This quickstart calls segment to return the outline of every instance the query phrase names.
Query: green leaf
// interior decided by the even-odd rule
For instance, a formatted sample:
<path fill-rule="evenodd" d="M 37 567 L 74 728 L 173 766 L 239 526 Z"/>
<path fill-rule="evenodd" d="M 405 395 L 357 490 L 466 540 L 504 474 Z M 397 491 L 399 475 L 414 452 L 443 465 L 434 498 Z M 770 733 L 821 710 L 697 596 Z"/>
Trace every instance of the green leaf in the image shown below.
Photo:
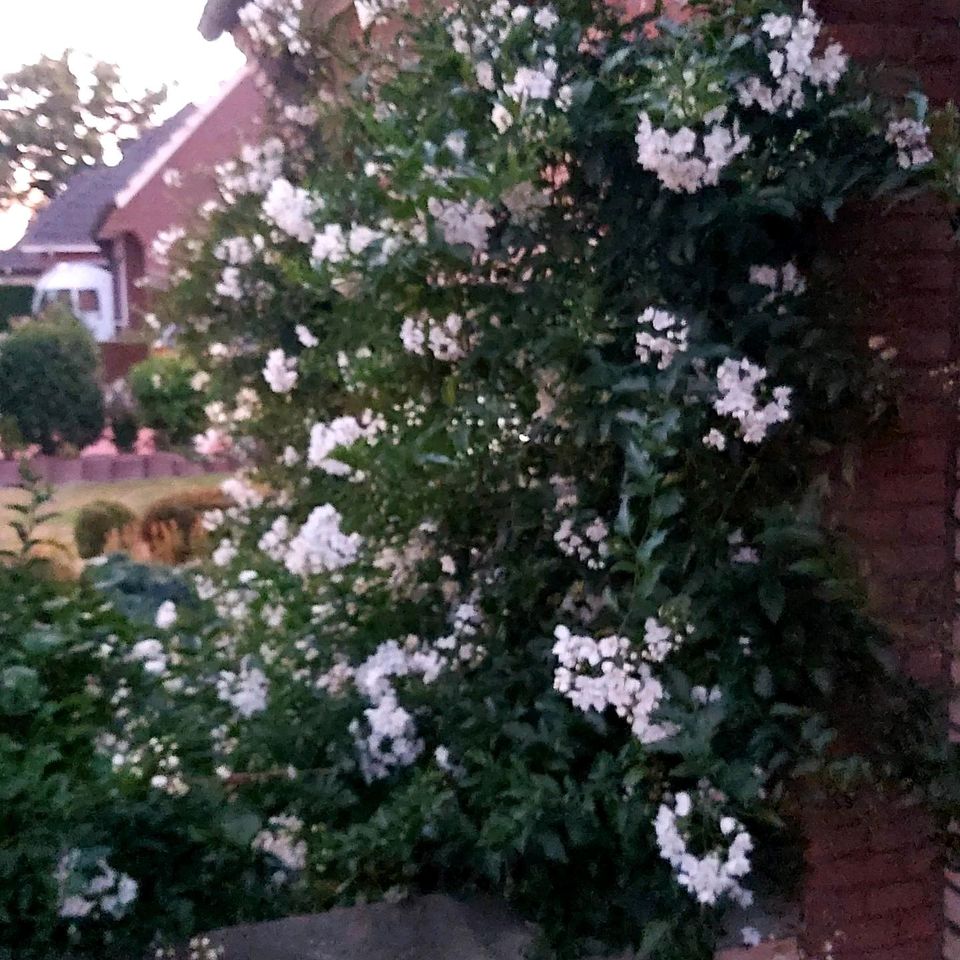
<path fill-rule="evenodd" d="M 538 839 L 542 850 L 548 859 L 556 862 L 565 863 L 568 859 L 565 847 L 561 839 L 555 832 L 550 831 L 543 834 L 539 835 Z"/>
<path fill-rule="evenodd" d="M 65 638 L 62 632 L 53 627 L 42 627 L 26 632 L 21 639 L 20 644 L 23 649 L 29 653 L 38 654 L 50 652 L 66 642 Z"/>
<path fill-rule="evenodd" d="M 758 696 L 764 699 L 770 699 L 774 694 L 774 686 L 772 673 L 767 666 L 761 666 L 757 671 L 754 678 L 754 689 Z"/>
<path fill-rule="evenodd" d="M 229 811 L 222 817 L 222 828 L 225 838 L 232 843 L 240 847 L 247 847 L 261 828 L 261 818 L 252 812 L 239 812 Z"/>
<path fill-rule="evenodd" d="M 23 665 L 13 665 L 0 672 L 0 712 L 9 716 L 17 716 L 26 714 L 35 710 L 39 704 L 42 687 L 37 670 Z"/>
<path fill-rule="evenodd" d="M 782 615 L 785 603 L 785 592 L 782 582 L 775 578 L 768 578 L 761 582 L 758 593 L 758 599 L 761 607 L 768 618 L 773 623 L 777 623 Z"/>

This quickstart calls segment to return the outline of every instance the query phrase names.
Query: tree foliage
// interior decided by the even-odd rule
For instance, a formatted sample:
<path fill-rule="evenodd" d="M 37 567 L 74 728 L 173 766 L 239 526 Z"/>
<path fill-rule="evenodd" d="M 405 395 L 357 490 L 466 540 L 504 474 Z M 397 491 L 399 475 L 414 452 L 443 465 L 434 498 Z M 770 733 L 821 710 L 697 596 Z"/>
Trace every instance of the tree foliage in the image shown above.
<path fill-rule="evenodd" d="M 21 203 L 33 206 L 56 195 L 76 171 L 102 162 L 111 145 L 134 136 L 153 123 L 156 110 L 166 99 L 166 90 L 149 91 L 138 97 L 131 96 L 123 86 L 117 66 L 101 62 L 80 68 L 80 60 L 69 49 L 58 58 L 46 56 L 4 76 L 0 82 L 0 207 Z"/>

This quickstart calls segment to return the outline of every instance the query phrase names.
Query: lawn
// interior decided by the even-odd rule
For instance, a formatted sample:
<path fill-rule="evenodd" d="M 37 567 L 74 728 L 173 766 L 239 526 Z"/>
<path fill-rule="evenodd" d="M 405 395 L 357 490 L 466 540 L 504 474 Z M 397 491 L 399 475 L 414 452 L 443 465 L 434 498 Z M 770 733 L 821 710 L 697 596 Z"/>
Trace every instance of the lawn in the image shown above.
<path fill-rule="evenodd" d="M 41 528 L 41 536 L 63 543 L 72 559 L 76 559 L 73 531 L 73 525 L 80 508 L 96 500 L 113 500 L 121 502 L 139 516 L 153 503 L 160 498 L 182 491 L 214 487 L 223 481 L 224 475 L 202 475 L 194 477 L 184 477 L 121 481 L 99 484 L 90 483 L 67 485 L 56 488 L 53 501 L 47 512 L 56 512 L 57 516 Z M 17 540 L 9 524 L 14 515 L 4 507 L 25 500 L 24 494 L 16 489 L 0 489 L 0 549 L 8 549 L 17 547 Z"/>

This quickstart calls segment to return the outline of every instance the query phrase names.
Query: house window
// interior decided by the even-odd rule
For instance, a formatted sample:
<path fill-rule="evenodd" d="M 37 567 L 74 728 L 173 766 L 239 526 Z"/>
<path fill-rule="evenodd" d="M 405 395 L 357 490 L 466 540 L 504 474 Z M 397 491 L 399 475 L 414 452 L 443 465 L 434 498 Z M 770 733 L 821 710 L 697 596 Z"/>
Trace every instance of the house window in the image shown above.
<path fill-rule="evenodd" d="M 43 299 L 43 305 L 46 306 L 58 303 L 68 308 L 72 308 L 71 293 L 69 290 L 53 290 L 45 292 Z"/>
<path fill-rule="evenodd" d="M 99 311 L 99 297 L 97 291 L 93 290 L 80 290 L 78 293 L 78 309 L 84 312 L 88 312 Z"/>

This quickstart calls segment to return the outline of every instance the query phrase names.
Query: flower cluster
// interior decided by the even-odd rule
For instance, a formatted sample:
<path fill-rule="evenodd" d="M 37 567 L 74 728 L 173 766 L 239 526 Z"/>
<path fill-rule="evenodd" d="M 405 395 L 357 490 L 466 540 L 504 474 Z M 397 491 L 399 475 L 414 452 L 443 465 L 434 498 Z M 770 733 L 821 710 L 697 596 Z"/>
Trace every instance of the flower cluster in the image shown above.
<path fill-rule="evenodd" d="M 687 326 L 684 320 L 665 310 L 649 306 L 637 320 L 641 328 L 636 335 L 636 353 L 641 362 L 648 362 L 654 354 L 658 359 L 657 368 L 663 370 L 669 367 L 677 354 L 687 350 Z"/>
<path fill-rule="evenodd" d="M 72 849 L 59 860 L 54 876 L 60 891 L 59 916 L 73 921 L 90 917 L 119 919 L 123 917 L 137 897 L 138 885 L 128 874 L 116 872 L 103 857 L 98 857 L 91 863 L 91 858 L 79 849 Z"/>
<path fill-rule="evenodd" d="M 217 171 L 221 191 L 228 200 L 235 195 L 253 194 L 264 195 L 282 175 L 285 155 L 285 147 L 283 141 L 276 137 L 272 137 L 260 144 L 243 146 L 239 162 L 232 161 L 220 166 Z"/>
<path fill-rule="evenodd" d="M 434 218 L 446 243 L 454 246 L 464 244 L 470 246 L 478 253 L 487 250 L 489 230 L 496 224 L 490 212 L 489 204 L 484 200 L 476 200 L 472 202 L 465 200 L 454 201 L 431 197 L 428 204 L 429 212 Z"/>
<path fill-rule="evenodd" d="M 364 721 L 354 720 L 349 727 L 355 743 L 362 772 L 368 782 L 388 776 L 394 769 L 411 765 L 424 750 L 424 742 L 417 734 L 413 717 L 399 702 L 399 695 L 394 682 L 398 678 L 417 677 L 425 686 L 435 682 L 443 672 L 479 662 L 485 656 L 485 649 L 474 640 L 483 620 L 473 604 L 461 604 L 451 613 L 453 632 L 427 644 L 416 636 L 408 636 L 401 642 L 394 640 L 384 642 L 355 669 L 342 659 L 317 681 L 317 686 L 335 695 L 340 695 L 349 682 L 372 705 L 364 710 Z"/>
<path fill-rule="evenodd" d="M 718 414 L 732 418 L 739 423 L 741 436 L 746 443 L 757 444 L 764 440 L 772 426 L 789 420 L 791 392 L 790 387 L 780 386 L 772 389 L 772 398 L 764 404 L 758 394 L 767 377 L 767 370 L 744 359 L 738 361 L 728 358 L 721 363 L 717 371 L 716 378 L 718 395 L 713 405 Z"/>
<path fill-rule="evenodd" d="M 726 897 L 745 907 L 753 902 L 752 894 L 742 886 L 740 881 L 749 873 L 751 868 L 749 856 L 753 848 L 752 839 L 739 821 L 729 816 L 721 816 L 718 825 L 723 842 L 700 857 L 690 851 L 690 826 L 695 811 L 690 795 L 680 791 L 672 804 L 661 804 L 655 822 L 655 833 L 661 856 L 673 867 L 679 885 L 690 892 L 700 903 L 713 906 Z"/>
<path fill-rule="evenodd" d="M 266 365 L 263 370 L 263 378 L 274 393 L 285 394 L 293 390 L 299 380 L 297 357 L 288 357 L 282 349 L 277 348 L 268 353 Z"/>
<path fill-rule="evenodd" d="M 295 873 L 303 870 L 306 866 L 307 852 L 307 844 L 301 837 L 304 825 L 302 820 L 292 815 L 279 815 L 270 818 L 266 828 L 257 833 L 251 844 L 252 848 L 265 854 L 277 861 L 282 868 L 277 879 L 281 882 L 286 879 L 286 873 Z"/>
<path fill-rule="evenodd" d="M 785 107 L 790 114 L 805 105 L 810 86 L 815 93 L 823 89 L 833 93 L 847 69 L 848 59 L 839 43 L 830 43 L 819 56 L 815 55 L 816 46 L 824 25 L 814 14 L 808 1 L 804 0 L 802 12 L 798 17 L 782 14 L 766 13 L 760 19 L 760 34 L 768 48 L 767 56 L 768 78 L 750 76 L 738 86 L 739 103 L 748 107 L 755 104 L 768 113 L 774 113 Z"/>
<path fill-rule="evenodd" d="M 647 112 L 641 112 L 635 140 L 637 147 L 637 158 L 642 168 L 655 174 L 664 187 L 675 192 L 696 193 L 704 187 L 717 185 L 722 171 L 738 156 L 746 152 L 751 144 L 749 136 L 740 132 L 739 121 L 735 119 L 729 128 L 718 121 L 713 122 L 708 131 L 699 135 L 689 127 L 684 127 L 672 133 L 663 127 L 654 127 Z"/>
<path fill-rule="evenodd" d="M 558 626 L 555 631 L 556 642 L 552 649 L 559 663 L 554 676 L 554 688 L 569 699 L 574 706 L 585 712 L 592 710 L 601 713 L 612 707 L 618 716 L 628 721 L 633 733 L 641 743 L 651 744 L 670 736 L 673 731 L 669 725 L 657 722 L 652 718 L 667 695 L 662 684 L 653 674 L 649 665 L 643 661 L 643 651 L 636 649 L 629 639 L 615 635 L 595 639 L 584 635 L 574 635 L 566 626 Z"/>
<path fill-rule="evenodd" d="M 385 426 L 385 421 L 368 410 L 358 419 L 352 416 L 341 416 L 328 423 L 318 423 L 313 425 L 310 432 L 310 440 L 307 455 L 307 464 L 332 476 L 345 477 L 349 476 L 358 477 L 357 473 L 347 464 L 330 456 L 335 449 L 352 447 L 359 439 L 365 439 L 369 443 L 374 443 L 377 435 Z"/>
<path fill-rule="evenodd" d="M 806 281 L 794 263 L 788 263 L 781 267 L 766 265 L 752 265 L 749 272 L 749 283 L 767 288 L 770 292 L 764 299 L 763 304 L 770 303 L 783 296 L 798 296 L 803 294 L 807 289 Z"/>
<path fill-rule="evenodd" d="M 346 534 L 341 528 L 342 516 L 332 504 L 324 504 L 313 509 L 304 524 L 283 550 L 283 563 L 290 572 L 300 576 L 306 576 L 332 572 L 352 564 L 356 560 L 363 538 L 357 533 Z"/>
<path fill-rule="evenodd" d="M 896 148 L 898 164 L 905 169 L 923 166 L 931 162 L 934 156 L 928 142 L 930 131 L 929 127 L 921 121 L 909 118 L 903 118 L 889 122 L 885 140 Z"/>
<path fill-rule="evenodd" d="M 252 666 L 246 658 L 240 665 L 239 671 L 221 671 L 216 682 L 217 696 L 234 708 L 241 717 L 248 718 L 266 709 L 268 701 L 269 682 L 263 671 L 258 666 Z"/>
<path fill-rule="evenodd" d="M 610 552 L 608 540 L 610 529 L 598 515 L 579 522 L 572 516 L 564 516 L 575 509 L 579 502 L 575 481 L 570 477 L 556 475 L 549 478 L 556 498 L 555 507 L 556 515 L 562 517 L 559 527 L 554 532 L 553 539 L 561 553 L 566 556 L 576 558 L 592 570 L 602 569 Z"/>
<path fill-rule="evenodd" d="M 312 196 L 303 188 L 295 187 L 284 178 L 278 178 L 270 186 L 263 201 L 262 209 L 265 219 L 291 237 L 303 243 L 310 243 L 316 232 L 312 219 L 313 215 L 324 207 L 322 201 Z"/>
<path fill-rule="evenodd" d="M 406 317 L 401 327 L 400 338 L 405 350 L 418 355 L 424 355 L 428 350 L 436 359 L 447 362 L 454 362 L 464 357 L 466 352 L 463 345 L 463 318 L 459 314 L 450 313 L 441 321 L 437 321 L 428 314 L 424 313 L 417 317 Z"/>

